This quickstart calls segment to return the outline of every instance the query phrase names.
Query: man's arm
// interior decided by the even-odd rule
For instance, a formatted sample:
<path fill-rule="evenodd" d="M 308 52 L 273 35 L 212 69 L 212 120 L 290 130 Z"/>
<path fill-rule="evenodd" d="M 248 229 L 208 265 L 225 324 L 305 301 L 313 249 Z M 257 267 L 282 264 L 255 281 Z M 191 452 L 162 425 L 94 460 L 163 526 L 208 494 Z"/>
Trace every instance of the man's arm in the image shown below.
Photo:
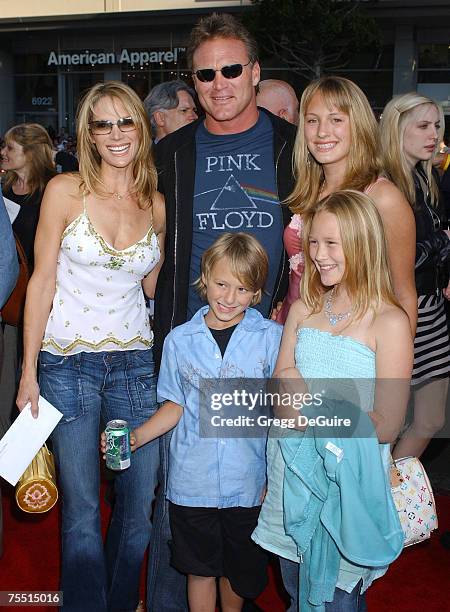
<path fill-rule="evenodd" d="M 4 305 L 15 286 L 17 280 L 19 269 L 17 253 L 11 224 L 4 204 L 3 197 L 0 191 L 0 284 L 0 309 Z"/>

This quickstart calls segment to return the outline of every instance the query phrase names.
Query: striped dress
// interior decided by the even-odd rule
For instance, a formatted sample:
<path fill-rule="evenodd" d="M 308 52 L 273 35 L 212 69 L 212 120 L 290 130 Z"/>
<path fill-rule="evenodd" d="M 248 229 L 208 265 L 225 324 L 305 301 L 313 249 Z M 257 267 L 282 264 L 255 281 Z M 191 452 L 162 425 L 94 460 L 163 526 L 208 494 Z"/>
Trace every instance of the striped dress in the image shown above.
<path fill-rule="evenodd" d="M 450 349 L 449 336 L 445 308 L 445 299 L 442 292 L 442 285 L 439 270 L 449 262 L 439 265 L 436 261 L 442 261 L 442 253 L 438 253 L 438 246 L 431 250 L 428 256 L 419 263 L 420 245 L 427 241 L 438 244 L 434 239 L 443 233 L 440 227 L 439 208 L 434 207 L 431 201 L 427 178 L 418 164 L 414 177 L 416 192 L 416 205 L 414 209 L 416 224 L 417 253 L 416 258 L 416 285 L 418 297 L 418 318 L 416 335 L 414 343 L 414 365 L 411 383 L 415 385 L 426 382 L 434 378 L 450 376 Z M 447 242 L 447 238 L 442 235 L 443 242 Z"/>
<path fill-rule="evenodd" d="M 417 384 L 425 382 L 431 378 L 448 376 L 450 372 L 450 358 L 449 337 L 447 325 L 444 300 L 441 290 L 437 290 L 435 294 L 418 296 L 418 319 L 416 335 L 414 342 L 414 364 L 412 378 L 412 384 Z"/>

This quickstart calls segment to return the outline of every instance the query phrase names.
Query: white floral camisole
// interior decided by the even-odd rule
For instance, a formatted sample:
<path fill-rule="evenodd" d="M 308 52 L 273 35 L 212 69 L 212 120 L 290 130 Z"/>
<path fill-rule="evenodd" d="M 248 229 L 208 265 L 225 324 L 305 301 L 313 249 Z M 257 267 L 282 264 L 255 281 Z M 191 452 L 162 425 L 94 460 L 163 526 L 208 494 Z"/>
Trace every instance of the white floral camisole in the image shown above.
<path fill-rule="evenodd" d="M 43 339 L 42 350 L 55 354 L 71 355 L 81 352 L 90 352 L 144 349 L 151 348 L 153 341 L 153 334 L 149 323 L 141 281 L 160 260 L 160 252 L 157 237 L 151 225 L 144 237 L 132 246 L 122 250 L 115 250 L 98 234 L 89 219 L 84 201 L 84 210 L 63 232 L 57 264 L 56 289 L 52 308 Z"/>

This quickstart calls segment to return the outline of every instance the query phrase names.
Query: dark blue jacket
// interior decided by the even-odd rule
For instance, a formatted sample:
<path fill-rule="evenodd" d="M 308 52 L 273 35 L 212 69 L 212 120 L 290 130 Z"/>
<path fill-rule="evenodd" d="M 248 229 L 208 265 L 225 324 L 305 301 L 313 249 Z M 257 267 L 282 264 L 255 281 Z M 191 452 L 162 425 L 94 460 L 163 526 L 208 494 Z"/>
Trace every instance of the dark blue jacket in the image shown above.
<path fill-rule="evenodd" d="M 0 274 L 0 309 L 4 305 L 8 298 L 14 288 L 18 275 L 19 268 L 15 242 L 9 217 L 4 204 L 3 197 L 0 191 Z"/>

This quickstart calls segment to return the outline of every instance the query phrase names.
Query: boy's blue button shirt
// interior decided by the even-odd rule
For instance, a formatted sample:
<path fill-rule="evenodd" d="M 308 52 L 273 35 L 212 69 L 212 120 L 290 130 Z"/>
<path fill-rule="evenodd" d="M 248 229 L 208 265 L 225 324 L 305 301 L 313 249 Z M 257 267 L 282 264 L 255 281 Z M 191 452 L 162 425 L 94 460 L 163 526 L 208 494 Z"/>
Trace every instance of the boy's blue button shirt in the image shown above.
<path fill-rule="evenodd" d="M 205 306 L 198 311 L 190 321 L 172 330 L 165 340 L 158 384 L 158 401 L 170 400 L 184 407 L 183 415 L 175 429 L 171 440 L 167 497 L 172 502 L 180 505 L 196 507 L 252 507 L 260 504 L 266 480 L 266 463 L 265 456 L 266 438 L 199 438 L 199 386 L 201 378 L 268 378 L 272 375 L 278 354 L 283 327 L 274 322 L 263 318 L 259 312 L 251 308 L 246 310 L 244 317 L 235 330 L 222 357 L 220 350 L 205 322 L 204 317 L 210 306 Z M 220 411 L 220 416 L 227 416 L 225 408 Z"/>

